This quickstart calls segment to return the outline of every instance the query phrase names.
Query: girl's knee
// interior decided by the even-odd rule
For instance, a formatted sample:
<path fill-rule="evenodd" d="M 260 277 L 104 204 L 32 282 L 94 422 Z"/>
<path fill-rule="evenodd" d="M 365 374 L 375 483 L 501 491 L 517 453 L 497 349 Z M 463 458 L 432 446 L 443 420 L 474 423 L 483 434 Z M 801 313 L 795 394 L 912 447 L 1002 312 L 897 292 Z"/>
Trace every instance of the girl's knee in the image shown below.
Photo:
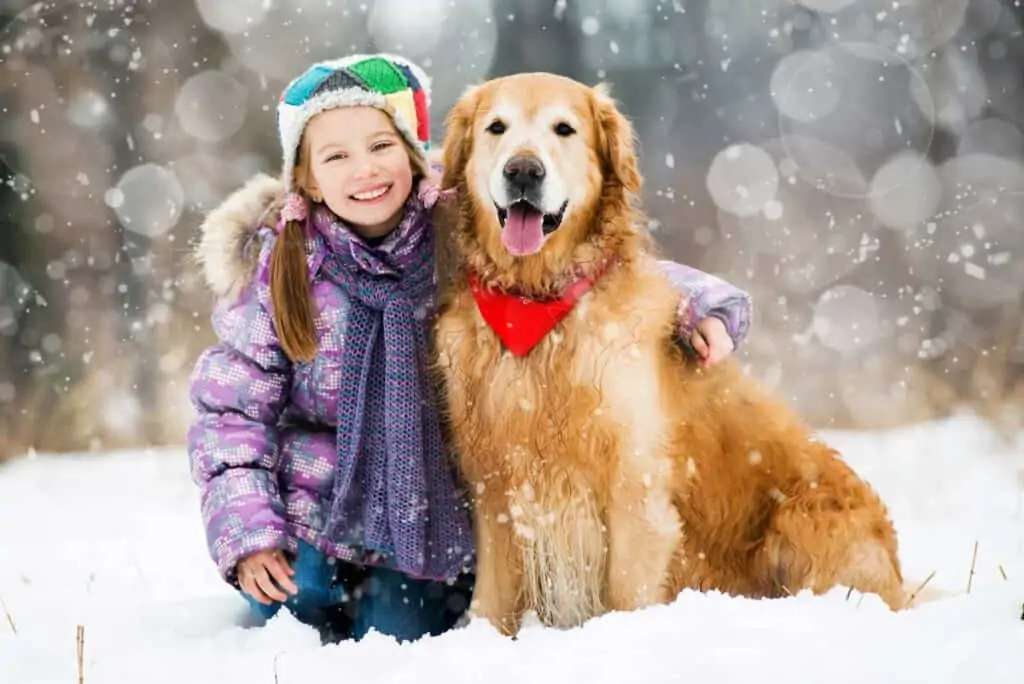
<path fill-rule="evenodd" d="M 299 540 L 297 553 L 291 564 L 294 573 L 291 578 L 292 582 L 296 585 L 299 591 L 296 597 L 315 596 L 330 593 L 336 581 L 338 566 L 336 560 L 329 557 L 307 542 Z"/>
<path fill-rule="evenodd" d="M 381 569 L 373 571 L 360 588 L 356 633 L 359 638 L 372 629 L 404 641 L 411 641 L 427 635 L 439 635 L 453 628 L 468 608 L 471 594 L 463 583 L 452 585 L 442 582 L 413 579 L 394 571 Z"/>

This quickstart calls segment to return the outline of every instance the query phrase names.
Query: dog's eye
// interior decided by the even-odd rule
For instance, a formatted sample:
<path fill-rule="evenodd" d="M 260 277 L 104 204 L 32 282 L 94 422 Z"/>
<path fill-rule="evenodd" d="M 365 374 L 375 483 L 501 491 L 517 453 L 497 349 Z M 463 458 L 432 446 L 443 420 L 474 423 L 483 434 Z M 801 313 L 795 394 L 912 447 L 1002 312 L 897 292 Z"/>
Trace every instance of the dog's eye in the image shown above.
<path fill-rule="evenodd" d="M 560 122 L 554 126 L 554 131 L 558 136 L 565 137 L 572 135 L 576 132 L 574 128 L 566 122 Z"/>
<path fill-rule="evenodd" d="M 503 134 L 506 130 L 506 124 L 499 119 L 491 123 L 486 129 L 490 133 L 495 135 L 499 135 Z"/>

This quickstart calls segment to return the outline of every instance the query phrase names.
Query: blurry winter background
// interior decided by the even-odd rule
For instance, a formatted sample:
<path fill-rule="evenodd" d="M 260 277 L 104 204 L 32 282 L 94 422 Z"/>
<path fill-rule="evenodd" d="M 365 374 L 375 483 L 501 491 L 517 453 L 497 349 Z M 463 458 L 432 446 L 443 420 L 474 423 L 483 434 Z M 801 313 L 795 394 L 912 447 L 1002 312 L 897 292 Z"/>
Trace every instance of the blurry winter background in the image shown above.
<path fill-rule="evenodd" d="M 277 172 L 279 160 L 273 109 L 282 86 L 312 60 L 355 51 L 388 50 L 419 60 L 434 75 L 433 134 L 440 141 L 444 115 L 467 85 L 495 76 L 530 70 L 555 71 L 589 83 L 607 80 L 639 133 L 650 225 L 667 255 L 718 274 L 752 291 L 757 312 L 753 330 L 740 355 L 754 373 L 784 393 L 817 426 L 877 428 L 943 416 L 967 404 L 1010 432 L 1024 417 L 1024 10 L 1010 0 L 189 0 L 0 0 L 0 222 L 0 459 L 34 450 L 96 450 L 182 442 L 192 414 L 187 401 L 187 378 L 199 350 L 211 342 L 208 295 L 186 258 L 204 212 L 257 171 Z"/>

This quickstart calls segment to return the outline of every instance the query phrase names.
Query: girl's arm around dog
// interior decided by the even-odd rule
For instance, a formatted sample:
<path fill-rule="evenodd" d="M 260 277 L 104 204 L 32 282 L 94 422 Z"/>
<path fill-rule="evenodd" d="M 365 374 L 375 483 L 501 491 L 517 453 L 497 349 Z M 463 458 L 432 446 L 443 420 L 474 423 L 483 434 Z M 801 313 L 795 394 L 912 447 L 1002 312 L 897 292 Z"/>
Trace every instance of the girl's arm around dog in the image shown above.
<path fill-rule="evenodd" d="M 659 262 L 673 286 L 683 294 L 677 318 L 680 338 L 685 341 L 689 341 L 700 323 L 710 316 L 721 320 L 732 340 L 734 349 L 739 347 L 748 334 L 752 317 L 752 301 L 749 294 L 728 282 L 710 274 L 686 265 L 666 260 Z"/>

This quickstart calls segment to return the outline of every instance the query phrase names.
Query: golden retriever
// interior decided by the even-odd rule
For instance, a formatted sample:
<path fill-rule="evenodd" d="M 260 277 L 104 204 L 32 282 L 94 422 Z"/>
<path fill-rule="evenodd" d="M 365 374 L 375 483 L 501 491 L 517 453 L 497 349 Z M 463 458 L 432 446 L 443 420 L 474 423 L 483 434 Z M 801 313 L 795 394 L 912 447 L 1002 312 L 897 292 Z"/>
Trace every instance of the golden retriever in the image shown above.
<path fill-rule="evenodd" d="M 728 360 L 704 371 L 684 354 L 673 333 L 679 298 L 660 270 L 636 205 L 640 186 L 633 129 L 602 85 L 594 88 L 551 74 L 523 74 L 496 79 L 468 91 L 449 114 L 443 150 L 443 188 L 455 190 L 455 205 L 438 220 L 438 233 L 450 240 L 449 277 L 442 285 L 435 343 L 459 465 L 474 497 L 478 564 L 472 615 L 488 619 L 505 633 L 516 633 L 527 610 L 550 626 L 573 626 L 610 610 L 628 610 L 671 601 L 685 587 L 754 597 L 783 597 L 807 588 L 819 594 L 838 584 L 877 594 L 895 610 L 904 604 L 895 532 L 881 499 L 827 446 L 813 439 L 794 413 Z M 512 353 L 501 340 L 501 319 L 486 321 L 473 293 L 509 292 L 524 301 L 556 297 L 584 277 L 594 283 L 561 321 L 531 349 Z"/>

